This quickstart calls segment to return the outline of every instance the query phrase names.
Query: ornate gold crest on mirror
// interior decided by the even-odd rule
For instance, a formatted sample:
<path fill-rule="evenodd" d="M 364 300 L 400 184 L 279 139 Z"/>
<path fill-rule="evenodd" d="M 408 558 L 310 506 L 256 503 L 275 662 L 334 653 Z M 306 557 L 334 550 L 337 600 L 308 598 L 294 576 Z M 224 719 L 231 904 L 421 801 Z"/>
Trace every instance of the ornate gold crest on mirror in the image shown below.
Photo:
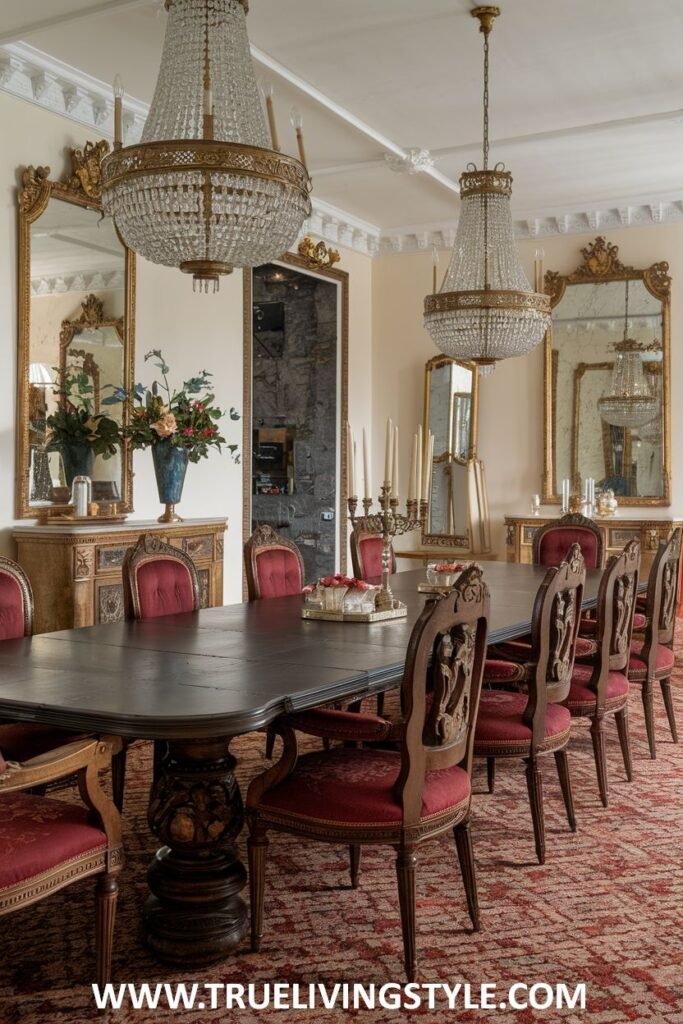
<path fill-rule="evenodd" d="M 114 505 L 119 513 L 132 511 L 132 453 L 117 438 L 130 413 L 126 404 L 107 404 L 105 399 L 133 385 L 135 320 L 135 257 L 122 243 L 110 220 L 102 219 L 100 163 L 110 148 L 105 140 L 70 151 L 71 168 L 61 181 L 51 181 L 49 167 L 24 167 L 18 193 L 19 285 L 16 510 L 17 518 L 45 518 L 70 512 L 71 485 L 76 474 L 92 477 L 92 499 L 106 514 Z"/>
<path fill-rule="evenodd" d="M 478 553 L 490 550 L 490 542 L 485 480 L 482 465 L 477 458 L 479 377 L 475 364 L 457 361 L 441 354 L 427 362 L 425 375 L 424 432 L 434 434 L 434 456 L 432 478 L 430 486 L 429 522 L 422 536 L 422 544 L 431 546 L 459 548 Z"/>
<path fill-rule="evenodd" d="M 621 263 L 618 247 L 601 236 L 582 250 L 583 263 L 569 276 L 550 271 L 545 274 L 545 290 L 551 296 L 552 326 L 545 340 L 544 502 L 560 503 L 562 480 L 569 479 L 572 493 L 581 494 L 585 479 L 594 478 L 598 492 L 612 490 L 620 506 L 670 505 L 671 450 L 670 437 L 670 316 L 671 282 L 666 261 L 641 270 Z"/>

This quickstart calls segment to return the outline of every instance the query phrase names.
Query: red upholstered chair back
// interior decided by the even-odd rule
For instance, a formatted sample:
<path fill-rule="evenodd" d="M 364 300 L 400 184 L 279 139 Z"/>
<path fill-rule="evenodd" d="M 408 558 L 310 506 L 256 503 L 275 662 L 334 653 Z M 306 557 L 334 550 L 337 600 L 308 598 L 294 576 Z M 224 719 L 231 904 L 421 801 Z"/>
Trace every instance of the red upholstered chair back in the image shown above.
<path fill-rule="evenodd" d="M 535 664 L 535 672 L 531 674 L 528 684 L 528 701 L 523 720 L 533 731 L 532 745 L 535 750 L 542 745 L 545 733 L 545 722 L 548 703 L 560 703 L 568 696 L 571 684 L 586 574 L 585 564 L 579 544 L 575 543 L 571 547 L 564 560 L 558 567 L 549 569 L 535 599 L 532 620 L 532 651 L 529 660 Z"/>
<path fill-rule="evenodd" d="M 601 578 L 598 593 L 595 639 L 597 651 L 594 661 L 594 673 L 589 685 L 597 694 L 599 711 L 604 707 L 610 671 L 625 672 L 629 665 L 631 639 L 638 587 L 640 564 L 640 545 L 637 539 L 628 542 L 621 555 L 615 555 L 610 558 Z"/>
<path fill-rule="evenodd" d="M 363 580 L 374 579 L 382 575 L 382 565 L 383 543 L 380 535 L 366 532 L 362 530 L 354 530 L 351 535 L 350 542 L 353 572 L 355 577 Z M 390 570 L 392 574 L 396 571 L 396 564 L 395 555 L 392 546 Z"/>
<path fill-rule="evenodd" d="M 303 559 L 299 550 L 294 543 L 281 537 L 270 526 L 262 525 L 256 529 L 245 545 L 244 556 L 249 600 L 270 599 L 301 594 L 305 584 Z"/>
<path fill-rule="evenodd" d="M 401 746 L 402 762 L 395 793 L 403 808 L 403 825 L 408 826 L 417 823 L 422 815 L 422 792 L 427 772 L 461 765 L 471 776 L 474 730 L 479 702 L 487 642 L 489 606 L 489 594 L 480 568 L 472 567 L 462 574 L 451 593 L 441 599 L 428 600 L 413 629 L 408 647 L 402 686 L 402 702 L 405 724 Z M 431 698 L 428 704 L 426 697 L 428 690 Z"/>
<path fill-rule="evenodd" d="M 33 598 L 32 591 L 28 578 L 20 566 L 8 558 L 0 557 L 0 641 L 31 635 L 33 630 Z"/>
<path fill-rule="evenodd" d="M 127 620 L 143 620 L 174 614 L 193 612 L 199 609 L 199 583 L 196 569 L 191 559 L 184 553 L 163 542 L 151 533 L 141 537 L 137 544 L 127 552 L 123 566 L 123 579 L 125 612 Z"/>
<path fill-rule="evenodd" d="M 676 528 L 666 542 L 661 543 L 650 571 L 648 582 L 645 636 L 641 658 L 654 668 L 658 645 L 672 646 L 675 630 L 681 555 L 681 528 Z"/>
<path fill-rule="evenodd" d="M 533 543 L 533 560 L 535 565 L 558 566 L 564 557 L 570 546 L 576 543 L 580 545 L 586 569 L 603 568 L 603 542 L 601 532 L 590 519 L 579 514 L 572 513 L 563 517 L 556 523 L 548 524 L 535 532 Z"/>

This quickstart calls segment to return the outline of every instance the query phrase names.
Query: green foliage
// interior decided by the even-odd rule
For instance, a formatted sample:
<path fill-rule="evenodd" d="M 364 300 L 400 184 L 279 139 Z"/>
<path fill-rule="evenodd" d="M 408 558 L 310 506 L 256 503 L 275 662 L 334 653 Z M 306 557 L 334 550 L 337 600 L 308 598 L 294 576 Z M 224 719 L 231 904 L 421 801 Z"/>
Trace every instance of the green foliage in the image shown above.
<path fill-rule="evenodd" d="M 101 455 L 105 460 L 115 455 L 122 442 L 120 427 L 116 421 L 104 413 L 94 414 L 94 392 L 92 379 L 77 365 L 67 367 L 63 374 L 57 371 L 60 384 L 54 391 L 59 401 L 59 408 L 46 419 L 49 435 L 46 451 L 60 451 L 65 444 L 86 446 L 92 449 L 95 455 Z"/>

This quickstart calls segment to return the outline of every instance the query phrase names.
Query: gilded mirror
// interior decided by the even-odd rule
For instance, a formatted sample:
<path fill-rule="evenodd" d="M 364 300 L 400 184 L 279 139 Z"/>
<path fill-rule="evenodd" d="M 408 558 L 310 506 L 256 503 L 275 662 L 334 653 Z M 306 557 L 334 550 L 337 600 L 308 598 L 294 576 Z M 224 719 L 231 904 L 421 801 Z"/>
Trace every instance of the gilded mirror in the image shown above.
<path fill-rule="evenodd" d="M 470 493 L 472 482 L 472 470 L 477 454 L 478 374 L 475 366 L 441 355 L 433 358 L 426 364 L 424 409 L 424 433 L 430 431 L 434 436 L 434 454 L 432 478 L 430 490 L 429 524 L 423 535 L 423 543 L 469 548 L 471 543 L 469 532 L 471 513 Z"/>
<path fill-rule="evenodd" d="M 572 494 L 581 494 L 586 477 L 594 478 L 597 490 L 613 490 L 620 506 L 669 505 L 670 499 L 671 451 L 670 442 L 670 280 L 667 263 L 661 261 L 642 271 L 623 264 L 618 257 L 618 247 L 599 237 L 582 251 L 583 263 L 568 277 L 549 271 L 545 278 L 545 290 L 551 295 L 552 325 L 545 342 L 545 446 L 544 501 L 560 502 L 562 480 L 569 479 Z"/>
<path fill-rule="evenodd" d="M 132 511 L 132 452 L 118 441 L 118 430 L 128 420 L 128 405 L 109 401 L 115 393 L 132 388 L 134 360 L 135 256 L 122 243 L 111 221 L 101 216 L 100 162 L 109 150 L 108 142 L 99 142 L 71 152 L 72 173 L 61 181 L 51 181 L 49 167 L 24 168 L 19 196 L 19 302 L 16 508 L 17 518 L 49 517 L 70 511 L 71 486 L 75 475 L 89 475 L 93 482 L 93 501 L 114 504 L 119 512 Z"/>

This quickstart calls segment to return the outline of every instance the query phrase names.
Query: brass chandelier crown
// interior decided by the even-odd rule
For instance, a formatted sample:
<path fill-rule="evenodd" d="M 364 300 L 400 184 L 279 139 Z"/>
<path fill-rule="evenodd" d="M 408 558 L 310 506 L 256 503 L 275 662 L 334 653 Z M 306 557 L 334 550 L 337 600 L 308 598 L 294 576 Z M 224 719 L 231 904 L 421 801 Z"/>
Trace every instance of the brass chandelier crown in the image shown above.
<path fill-rule="evenodd" d="M 471 11 L 484 37 L 483 164 L 481 169 L 471 164 L 460 178 L 461 212 L 451 261 L 440 291 L 427 296 L 424 303 L 425 325 L 437 347 L 451 357 L 474 362 L 483 367 L 505 358 L 524 354 L 541 341 L 550 323 L 550 300 L 547 295 L 533 291 L 523 270 L 515 248 L 510 207 L 513 177 L 501 163 L 489 169 L 489 38 L 500 9 L 495 6 L 477 6 Z"/>

